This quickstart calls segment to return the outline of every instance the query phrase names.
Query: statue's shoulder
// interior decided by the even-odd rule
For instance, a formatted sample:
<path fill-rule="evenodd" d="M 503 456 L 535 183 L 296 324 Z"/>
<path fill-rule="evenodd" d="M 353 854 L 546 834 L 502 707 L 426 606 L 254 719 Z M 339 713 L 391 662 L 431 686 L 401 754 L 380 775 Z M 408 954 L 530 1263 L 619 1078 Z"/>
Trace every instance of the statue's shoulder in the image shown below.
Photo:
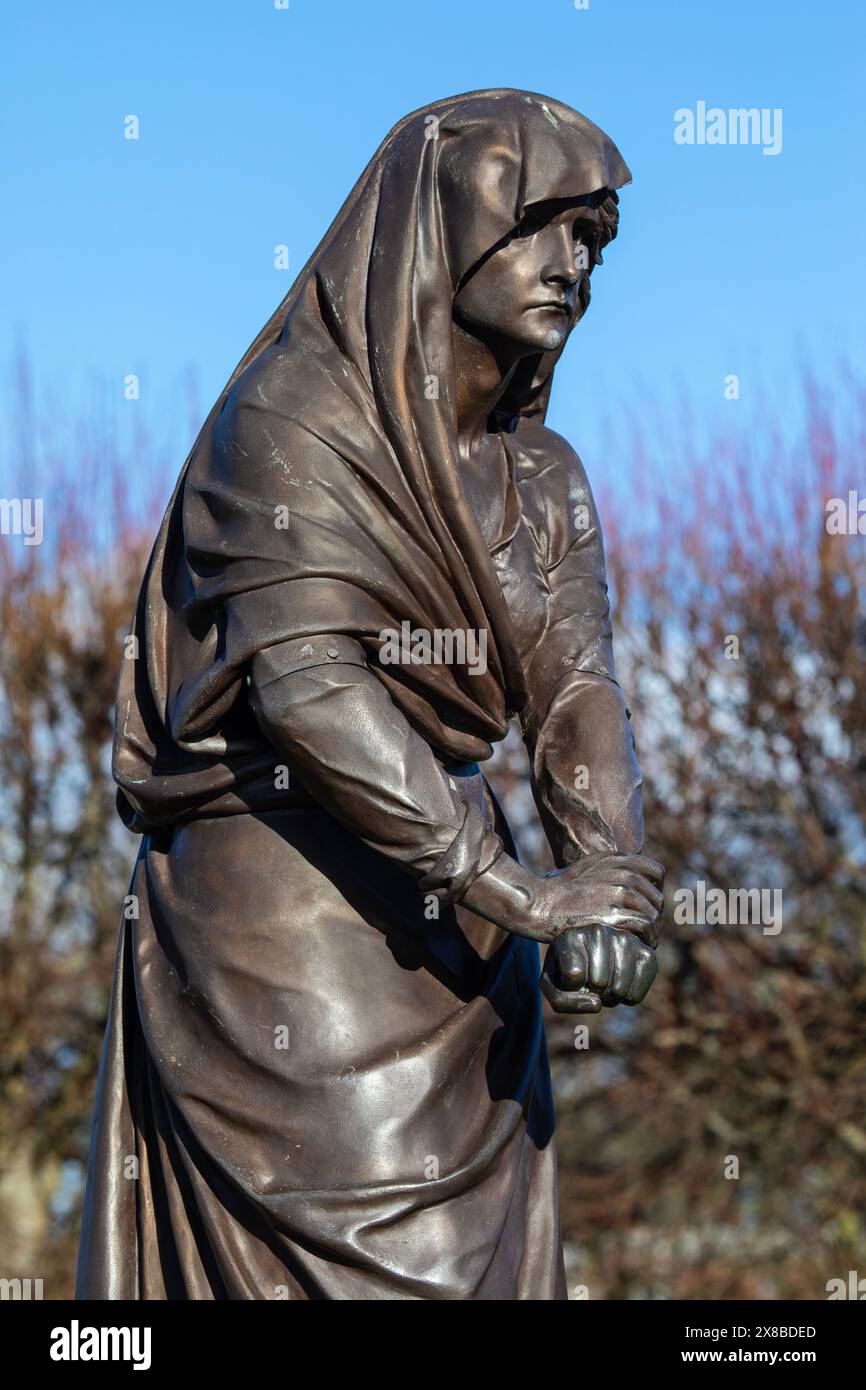
<path fill-rule="evenodd" d="M 296 376 L 303 366 L 303 358 L 282 348 L 279 344 L 272 344 L 263 350 L 236 379 L 226 395 L 220 414 L 221 426 L 228 431 L 242 431 L 257 420 L 275 416 L 291 420 L 295 413 L 293 407 L 298 395 Z"/>
<path fill-rule="evenodd" d="M 518 454 L 518 467 L 521 480 L 533 480 L 547 491 L 571 494 L 576 490 L 588 490 L 589 484 L 584 466 L 579 456 L 567 439 L 544 424 L 531 419 L 521 423 L 513 436 Z"/>
<path fill-rule="evenodd" d="M 517 453 L 517 476 L 521 491 L 528 504 L 532 498 L 537 509 L 548 516 L 559 513 L 564 509 L 573 514 L 576 508 L 588 508 L 594 515 L 595 507 L 589 482 L 583 463 L 571 444 L 560 434 L 537 421 L 528 421 L 517 429 L 513 437 Z"/>
<path fill-rule="evenodd" d="M 527 421 L 512 436 L 517 452 L 517 476 L 524 514 L 540 541 L 549 566 L 556 566 L 575 543 L 583 550 L 589 547 L 600 555 L 600 529 L 597 512 L 585 470 L 578 454 L 564 437 L 539 422 Z"/>
<path fill-rule="evenodd" d="M 256 471 L 284 470 L 289 459 L 333 459 L 333 454 L 316 435 L 307 418 L 312 412 L 311 402 L 315 397 L 315 373 L 300 355 L 275 343 L 261 352 L 233 383 L 223 402 L 215 428 L 215 452 L 224 471 L 243 472 L 248 478 Z"/>

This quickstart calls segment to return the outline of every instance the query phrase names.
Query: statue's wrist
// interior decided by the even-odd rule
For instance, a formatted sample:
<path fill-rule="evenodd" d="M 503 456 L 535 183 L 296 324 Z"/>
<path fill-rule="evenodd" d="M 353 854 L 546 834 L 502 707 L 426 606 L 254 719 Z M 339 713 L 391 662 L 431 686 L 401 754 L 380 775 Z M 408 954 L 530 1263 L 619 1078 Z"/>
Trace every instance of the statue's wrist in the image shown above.
<path fill-rule="evenodd" d="M 528 871 L 508 854 L 502 853 L 486 871 L 477 877 L 461 901 L 463 906 L 495 923 L 503 929 L 538 940 L 549 940 L 543 909 L 544 880 Z"/>

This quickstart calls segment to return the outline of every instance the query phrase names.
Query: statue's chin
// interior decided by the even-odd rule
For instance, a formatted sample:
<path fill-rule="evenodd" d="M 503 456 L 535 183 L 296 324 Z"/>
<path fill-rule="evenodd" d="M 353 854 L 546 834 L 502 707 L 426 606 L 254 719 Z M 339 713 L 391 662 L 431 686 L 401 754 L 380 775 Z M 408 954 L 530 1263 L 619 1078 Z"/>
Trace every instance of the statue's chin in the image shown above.
<path fill-rule="evenodd" d="M 570 330 L 570 323 L 566 321 L 563 315 L 558 313 L 545 313 L 543 318 L 539 315 L 540 321 L 529 325 L 524 325 L 524 331 L 521 335 L 522 343 L 525 351 L 533 352 L 544 351 L 553 351 L 562 347 Z"/>
<path fill-rule="evenodd" d="M 543 341 L 541 345 L 545 351 L 552 351 L 557 349 L 562 346 L 566 337 L 566 333 L 565 329 L 551 328 L 543 335 Z"/>
<path fill-rule="evenodd" d="M 524 355 L 541 351 L 548 352 L 557 350 L 562 346 L 568 334 L 564 327 L 555 326 L 542 329 L 523 339 L 521 344 Z"/>

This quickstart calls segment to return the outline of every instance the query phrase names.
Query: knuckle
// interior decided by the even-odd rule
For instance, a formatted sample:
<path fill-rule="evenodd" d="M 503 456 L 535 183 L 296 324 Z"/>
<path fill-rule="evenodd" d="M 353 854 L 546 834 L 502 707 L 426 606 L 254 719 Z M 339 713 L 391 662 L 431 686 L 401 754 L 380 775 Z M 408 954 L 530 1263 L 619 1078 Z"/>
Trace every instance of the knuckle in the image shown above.
<path fill-rule="evenodd" d="M 576 962 L 570 961 L 560 967 L 560 974 L 562 979 L 569 984 L 576 984 L 581 982 L 584 978 L 585 972 Z"/>

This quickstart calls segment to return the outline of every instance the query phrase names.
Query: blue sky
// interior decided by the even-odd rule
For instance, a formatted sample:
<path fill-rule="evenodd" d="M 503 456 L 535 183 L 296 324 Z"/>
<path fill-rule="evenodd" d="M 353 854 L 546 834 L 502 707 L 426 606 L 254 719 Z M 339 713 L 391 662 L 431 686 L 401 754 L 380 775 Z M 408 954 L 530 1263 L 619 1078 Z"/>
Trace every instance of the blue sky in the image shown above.
<path fill-rule="evenodd" d="M 123 405 L 123 377 L 140 374 L 143 409 L 164 410 L 181 377 L 192 373 L 203 412 L 326 228 L 367 160 L 394 120 L 427 101 L 472 88 L 505 84 L 549 93 L 584 112 L 615 138 L 635 177 L 621 199 L 621 234 L 594 280 L 593 303 L 557 374 L 551 422 L 567 434 L 597 477 L 605 439 L 625 408 L 650 417 L 684 393 L 703 423 L 743 420 L 723 398 L 723 378 L 736 372 L 746 408 L 766 389 L 791 402 L 801 365 L 831 376 L 842 359 L 864 368 L 862 77 L 865 8 L 854 0 L 723 0 L 594 0 L 582 11 L 570 0 L 447 0 L 413 5 L 394 0 L 291 0 L 287 11 L 268 0 L 151 0 L 145 3 L 46 1 L 8 11 L 3 22 L 4 84 L 1 109 L 6 214 L 0 224 L 6 300 L 0 330 L 0 364 L 6 377 L 16 346 L 24 343 L 48 398 L 73 400 L 96 382 Z M 679 146 L 673 139 L 675 110 L 707 106 L 782 108 L 782 151 L 766 157 L 759 146 Z M 178 465 L 191 440 L 188 417 L 172 422 Z M 275 244 L 289 245 L 291 272 L 274 269 Z M 124 117 L 140 118 L 140 140 L 123 139 Z"/>

